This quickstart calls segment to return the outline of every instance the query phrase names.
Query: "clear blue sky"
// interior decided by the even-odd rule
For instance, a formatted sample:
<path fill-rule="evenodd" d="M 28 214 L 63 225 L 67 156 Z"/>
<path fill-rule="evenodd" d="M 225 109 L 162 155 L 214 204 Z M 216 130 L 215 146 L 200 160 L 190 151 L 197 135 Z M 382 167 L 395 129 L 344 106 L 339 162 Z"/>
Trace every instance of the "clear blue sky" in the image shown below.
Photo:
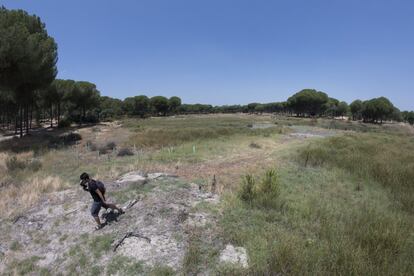
<path fill-rule="evenodd" d="M 187 103 L 223 104 L 279 101 L 304 88 L 314 88 L 325 92 L 332 96 L 349 102 L 357 98 L 364 99 L 379 96 L 387 96 L 400 108 L 414 110 L 414 0 L 272 0 L 267 1 L 255 0 L 199 0 L 149 0 L 145 1 L 131 0 L 70 0 L 65 1 L 49 0 L 0 1 L 7 8 L 21 8 L 40 16 L 47 26 L 48 31 L 57 41 L 59 48 L 58 77 L 95 82 L 102 94 L 120 98 L 141 94 L 150 95 L 179 96 Z"/>

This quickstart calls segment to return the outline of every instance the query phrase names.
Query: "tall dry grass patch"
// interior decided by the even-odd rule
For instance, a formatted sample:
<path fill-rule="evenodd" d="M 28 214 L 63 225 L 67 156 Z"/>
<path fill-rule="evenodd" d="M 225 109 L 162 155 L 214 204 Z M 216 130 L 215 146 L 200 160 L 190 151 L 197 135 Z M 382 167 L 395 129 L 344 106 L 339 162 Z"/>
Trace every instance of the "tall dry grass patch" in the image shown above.
<path fill-rule="evenodd" d="M 6 160 L 9 158 L 8 154 L 4 153 L 0 153 L 0 175 L 4 176 L 7 170 Z"/>
<path fill-rule="evenodd" d="M 37 176 L 28 180 L 27 182 L 21 183 L 18 185 L 9 185 L 2 188 L 0 195 L 0 216 L 4 217 L 8 217 L 28 209 L 29 208 L 35 206 L 43 196 L 47 194 L 47 193 L 59 191 L 68 186 L 61 178 L 54 176 L 47 176 L 45 177 Z"/>

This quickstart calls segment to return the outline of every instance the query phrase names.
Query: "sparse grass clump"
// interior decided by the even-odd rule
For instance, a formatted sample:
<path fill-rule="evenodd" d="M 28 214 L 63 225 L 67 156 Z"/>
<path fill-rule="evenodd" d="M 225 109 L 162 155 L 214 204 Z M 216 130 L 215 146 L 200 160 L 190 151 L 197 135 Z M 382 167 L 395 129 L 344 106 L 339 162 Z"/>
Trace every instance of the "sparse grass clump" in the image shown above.
<path fill-rule="evenodd" d="M 106 275 L 129 275 L 134 276 L 132 275 L 137 275 L 144 272 L 144 267 L 142 263 L 141 262 L 137 262 L 133 259 L 121 255 L 117 255 L 112 258 L 106 269 Z"/>
<path fill-rule="evenodd" d="M 20 160 L 22 159 L 15 157 L 17 156 L 13 156 L 6 159 L 6 166 L 9 172 L 13 173 L 18 171 L 27 170 L 25 169 L 35 172 L 40 170 L 42 166 L 42 164 L 39 160 L 35 159 L 29 160 Z"/>
<path fill-rule="evenodd" d="M 19 261 L 14 261 L 8 266 L 8 270 L 6 275 L 27 275 L 33 273 L 43 273 L 40 275 L 50 275 L 49 271 L 43 268 L 41 268 L 37 265 L 36 264 L 41 258 L 37 256 L 32 256 L 32 257 Z"/>
<path fill-rule="evenodd" d="M 113 241 L 113 236 L 111 235 L 100 235 L 102 236 L 97 236 L 92 239 L 89 243 L 89 245 L 91 252 L 95 257 L 99 257 L 102 253 L 110 250 L 111 249 L 111 245 Z"/>
<path fill-rule="evenodd" d="M 10 249 L 13 251 L 17 251 L 21 249 L 22 248 L 21 244 L 17 241 L 13 241 L 11 245 L 10 244 Z"/>

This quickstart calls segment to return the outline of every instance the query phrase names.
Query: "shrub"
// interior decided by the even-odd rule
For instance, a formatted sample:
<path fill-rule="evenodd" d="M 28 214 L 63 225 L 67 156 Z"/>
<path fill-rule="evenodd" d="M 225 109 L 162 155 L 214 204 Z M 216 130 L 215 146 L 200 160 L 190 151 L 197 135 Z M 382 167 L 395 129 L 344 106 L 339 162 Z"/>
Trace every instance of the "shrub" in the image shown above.
<path fill-rule="evenodd" d="M 121 157 L 126 156 L 132 156 L 134 155 L 133 151 L 129 148 L 121 148 L 118 153 L 117 156 Z"/>
<path fill-rule="evenodd" d="M 62 146 L 67 146 L 76 144 L 76 142 L 82 139 L 82 136 L 80 134 L 71 132 L 71 133 L 57 137 L 54 137 L 50 138 L 49 143 L 49 147 L 52 148 L 58 148 Z"/>
<path fill-rule="evenodd" d="M 23 170 L 26 168 L 27 164 L 27 163 L 21 160 L 20 160 L 16 158 L 18 157 L 14 156 L 9 158 L 6 160 L 6 166 L 8 170 L 12 172 L 15 171 L 19 170 Z"/>
<path fill-rule="evenodd" d="M 109 152 L 114 150 L 115 148 L 116 150 L 116 143 L 114 142 L 108 142 L 107 144 L 98 148 L 99 153 L 102 154 L 107 154 Z"/>
<path fill-rule="evenodd" d="M 71 126 L 72 122 L 69 118 L 64 118 L 60 120 L 58 126 L 58 128 L 66 128 Z"/>
<path fill-rule="evenodd" d="M 80 134 L 71 132 L 72 133 L 70 133 L 66 135 L 62 136 L 62 139 L 65 145 L 69 145 L 74 144 L 82 139 L 82 136 Z"/>
<path fill-rule="evenodd" d="M 114 150 L 116 147 L 116 143 L 114 142 L 109 142 L 106 144 L 106 148 L 109 150 Z"/>
<path fill-rule="evenodd" d="M 279 198 L 280 194 L 280 186 L 277 173 L 275 170 L 268 170 L 263 177 L 258 183 L 252 175 L 246 175 L 244 178 L 240 189 L 238 195 L 241 200 L 247 203 L 252 204 L 256 207 L 261 208 L 276 208 L 280 206 Z"/>
<path fill-rule="evenodd" d="M 108 152 L 108 148 L 106 146 L 102 146 L 98 148 L 99 155 L 100 154 L 107 154 Z"/>
<path fill-rule="evenodd" d="M 90 114 L 85 114 L 87 115 L 83 118 L 82 119 L 83 122 L 88 123 L 97 123 L 99 122 L 98 117 L 94 114 L 88 113 Z"/>
<path fill-rule="evenodd" d="M 260 145 L 254 142 L 251 142 L 249 146 L 249 147 L 257 149 L 260 149 L 262 147 Z"/>

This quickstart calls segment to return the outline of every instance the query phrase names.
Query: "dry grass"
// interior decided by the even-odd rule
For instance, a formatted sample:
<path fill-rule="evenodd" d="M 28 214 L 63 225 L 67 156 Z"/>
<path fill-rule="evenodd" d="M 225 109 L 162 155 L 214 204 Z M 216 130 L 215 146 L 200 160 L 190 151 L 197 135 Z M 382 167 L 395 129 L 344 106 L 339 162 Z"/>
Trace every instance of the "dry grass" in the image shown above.
<path fill-rule="evenodd" d="M 16 185 L 9 185 L 1 189 L 0 204 L 0 217 L 8 217 L 27 209 L 36 205 L 39 201 L 45 194 L 61 190 L 67 187 L 68 185 L 58 177 L 50 176 L 43 177 L 38 176 L 31 178 L 27 182 Z"/>

